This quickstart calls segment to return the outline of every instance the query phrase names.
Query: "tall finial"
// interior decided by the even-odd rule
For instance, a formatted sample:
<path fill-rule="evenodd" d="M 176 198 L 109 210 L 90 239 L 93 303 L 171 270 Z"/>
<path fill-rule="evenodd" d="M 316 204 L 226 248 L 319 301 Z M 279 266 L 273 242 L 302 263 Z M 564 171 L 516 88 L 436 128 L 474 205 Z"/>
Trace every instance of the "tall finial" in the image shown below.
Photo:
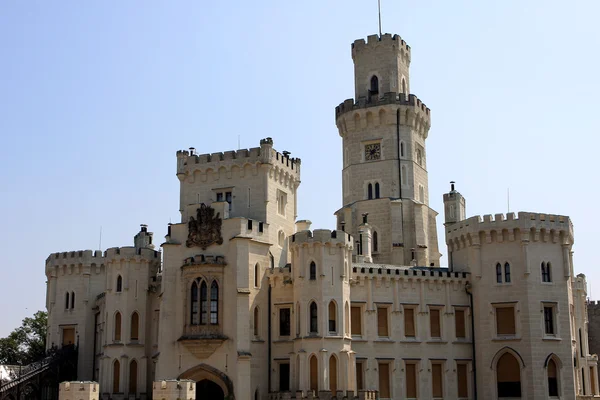
<path fill-rule="evenodd" d="M 379 32 L 380 38 L 382 35 L 381 18 L 381 0 L 378 0 L 378 8 L 379 26 Z"/>

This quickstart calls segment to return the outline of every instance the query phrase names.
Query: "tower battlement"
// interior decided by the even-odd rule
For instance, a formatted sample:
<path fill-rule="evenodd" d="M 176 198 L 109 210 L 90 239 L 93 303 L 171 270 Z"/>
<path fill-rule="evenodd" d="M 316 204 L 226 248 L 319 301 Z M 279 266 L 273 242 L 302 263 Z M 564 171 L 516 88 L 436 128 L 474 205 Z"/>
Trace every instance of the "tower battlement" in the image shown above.
<path fill-rule="evenodd" d="M 56 267 L 75 265 L 89 266 L 94 265 L 99 266 L 109 261 L 120 258 L 134 258 L 136 257 L 151 260 L 160 258 L 160 252 L 155 250 L 144 248 L 137 249 L 131 245 L 126 247 L 116 247 L 107 249 L 104 253 L 99 250 L 84 250 L 65 252 L 59 252 L 50 254 L 46 260 L 46 269 Z"/>
<path fill-rule="evenodd" d="M 290 170 L 289 172 L 299 176 L 301 162 L 300 158 L 292 158 L 287 154 L 272 149 L 273 141 L 270 137 L 260 140 L 260 147 L 246 149 L 234 150 L 209 154 L 196 154 L 194 147 L 189 150 L 180 150 L 176 152 L 177 160 L 177 174 L 183 174 L 198 170 L 206 170 L 210 169 L 217 170 L 223 167 L 229 169 L 234 166 L 242 167 L 247 164 L 254 164 L 259 163 L 270 164 Z"/>
<path fill-rule="evenodd" d="M 388 92 L 380 97 L 373 97 L 369 99 L 361 97 L 356 101 L 353 99 L 348 99 L 346 100 L 335 108 L 335 113 L 336 119 L 345 113 L 360 109 L 385 105 L 394 105 L 409 106 L 413 108 L 417 111 L 421 112 L 428 116 L 430 115 L 430 109 L 414 94 L 407 95 L 403 93 Z"/>
<path fill-rule="evenodd" d="M 322 245 L 327 244 L 337 246 L 346 246 L 351 250 L 353 247 L 353 240 L 351 235 L 341 230 L 317 229 L 313 231 L 307 230 L 295 233 L 292 237 L 292 246 L 301 246 L 305 244 L 313 244 L 318 243 Z"/>
<path fill-rule="evenodd" d="M 358 39 L 353 42 L 352 47 L 352 54 L 354 59 L 357 52 L 385 47 L 388 48 L 395 48 L 410 61 L 411 49 L 409 45 L 397 34 L 392 34 L 386 33 L 380 36 L 376 34 L 367 36 L 367 41 L 364 39 Z"/>
<path fill-rule="evenodd" d="M 515 213 L 500 214 L 479 216 L 474 216 L 446 227 L 446 240 L 448 245 L 458 248 L 480 243 L 480 235 L 484 236 L 489 244 L 495 236 L 498 242 L 507 241 L 511 242 L 517 240 L 545 241 L 549 240 L 554 243 L 569 244 L 573 243 L 573 226 L 569 216 L 564 216 L 538 213 L 518 212 L 518 218 L 515 218 Z"/>

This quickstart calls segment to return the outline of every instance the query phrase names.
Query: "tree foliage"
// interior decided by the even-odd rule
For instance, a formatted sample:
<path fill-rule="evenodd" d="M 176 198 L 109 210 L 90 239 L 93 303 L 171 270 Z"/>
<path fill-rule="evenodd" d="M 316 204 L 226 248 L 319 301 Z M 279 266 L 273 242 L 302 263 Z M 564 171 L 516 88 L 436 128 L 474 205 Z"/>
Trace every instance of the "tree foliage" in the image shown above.
<path fill-rule="evenodd" d="M 20 364 L 25 365 L 38 360 L 45 356 L 45 340 L 47 332 L 47 312 L 43 311 L 38 311 L 33 316 L 23 319 L 22 325 L 14 330 L 6 338 L 0 338 L 0 364 L 16 365 Z"/>

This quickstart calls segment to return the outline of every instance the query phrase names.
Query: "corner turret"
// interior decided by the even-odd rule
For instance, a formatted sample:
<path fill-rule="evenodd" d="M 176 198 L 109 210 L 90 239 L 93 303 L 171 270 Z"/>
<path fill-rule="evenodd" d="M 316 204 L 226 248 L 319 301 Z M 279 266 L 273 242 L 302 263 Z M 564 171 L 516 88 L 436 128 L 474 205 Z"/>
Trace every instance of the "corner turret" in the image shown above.
<path fill-rule="evenodd" d="M 137 233 L 134 238 L 134 245 L 136 249 L 140 249 L 145 248 L 154 250 L 155 246 L 153 243 L 153 232 L 148 232 L 147 224 L 141 224 L 140 232 Z"/>
<path fill-rule="evenodd" d="M 450 192 L 443 195 L 444 207 L 445 226 L 447 226 L 463 220 L 466 218 L 466 200 L 459 192 L 455 190 L 455 181 L 450 181 L 451 187 Z"/>

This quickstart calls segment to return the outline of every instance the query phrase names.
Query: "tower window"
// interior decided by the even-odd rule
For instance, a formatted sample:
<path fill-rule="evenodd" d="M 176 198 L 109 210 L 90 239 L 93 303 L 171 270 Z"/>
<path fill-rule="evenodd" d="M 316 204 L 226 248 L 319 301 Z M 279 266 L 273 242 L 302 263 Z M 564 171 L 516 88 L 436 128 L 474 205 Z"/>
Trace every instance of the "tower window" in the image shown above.
<path fill-rule="evenodd" d="M 213 281 L 211 285 L 211 292 L 210 315 L 210 322 L 213 326 L 214 325 L 218 324 L 218 291 L 219 291 L 217 282 Z"/>
<path fill-rule="evenodd" d="M 509 263 L 505 263 L 504 267 L 505 279 L 505 283 L 510 283 L 511 281 L 510 269 L 510 265 Z"/>
<path fill-rule="evenodd" d="M 496 282 L 498 283 L 502 283 L 502 269 L 501 264 L 498 263 L 496 266 Z"/>
<path fill-rule="evenodd" d="M 375 232 L 373 232 L 372 241 L 373 252 L 378 252 L 378 234 L 375 230 Z"/>
<path fill-rule="evenodd" d="M 309 309 L 310 311 L 310 332 L 308 333 L 312 333 L 314 334 L 318 333 L 318 322 L 317 305 L 315 302 L 311 302 Z"/>
<path fill-rule="evenodd" d="M 379 93 L 379 86 L 378 77 L 375 75 L 373 75 L 370 81 L 370 90 L 371 94 L 375 94 Z"/>
<path fill-rule="evenodd" d="M 122 292 L 122 277 L 119 275 L 117 278 L 116 292 Z"/>
<path fill-rule="evenodd" d="M 310 280 L 316 280 L 316 266 L 315 262 L 311 262 L 310 264 L 309 277 Z"/>
<path fill-rule="evenodd" d="M 547 263 L 543 262 L 542 261 L 541 268 L 542 278 L 542 282 L 552 282 L 551 275 L 551 271 L 550 266 L 551 268 L 550 262 Z"/>
<path fill-rule="evenodd" d="M 280 328 L 280 336 L 290 336 L 291 326 L 291 308 L 281 308 L 279 311 L 279 315 L 280 319 L 279 321 L 280 325 L 279 330 Z"/>
<path fill-rule="evenodd" d="M 69 309 L 70 302 L 69 301 L 69 296 L 70 296 L 69 292 L 66 292 L 65 297 L 65 309 Z"/>
<path fill-rule="evenodd" d="M 378 182 L 376 183 L 375 184 L 375 198 L 378 199 L 380 198 L 380 186 Z"/>
<path fill-rule="evenodd" d="M 278 190 L 277 200 L 278 212 L 279 215 L 285 216 L 286 214 L 287 195 L 285 192 Z"/>
<path fill-rule="evenodd" d="M 405 155 L 404 142 L 400 142 L 400 157 L 404 157 Z"/>
<path fill-rule="evenodd" d="M 367 197 L 369 200 L 373 198 L 373 185 L 370 183 L 369 182 L 367 189 Z"/>

